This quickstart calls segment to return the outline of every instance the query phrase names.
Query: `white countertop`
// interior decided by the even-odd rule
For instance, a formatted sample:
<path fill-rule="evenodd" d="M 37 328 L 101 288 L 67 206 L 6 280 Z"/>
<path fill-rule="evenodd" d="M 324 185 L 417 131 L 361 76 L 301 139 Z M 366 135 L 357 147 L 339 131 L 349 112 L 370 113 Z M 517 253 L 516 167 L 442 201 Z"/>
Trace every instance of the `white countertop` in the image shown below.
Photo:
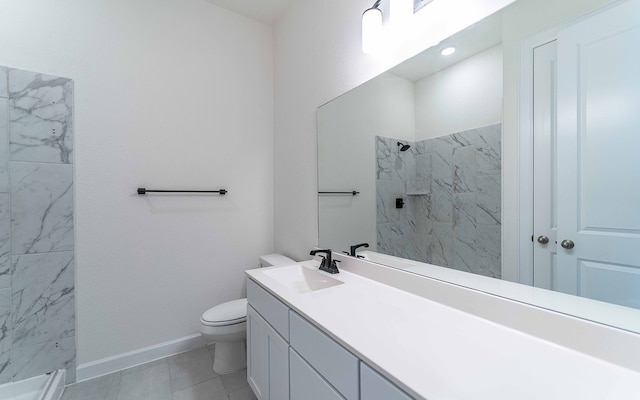
<path fill-rule="evenodd" d="M 269 276 L 267 268 L 247 271 L 248 276 L 313 323 L 345 347 L 413 396 L 430 400 L 449 399 L 497 400 L 556 399 L 608 399 L 640 399 L 640 373 L 598 359 L 401 290 L 343 270 L 337 275 L 327 275 L 345 283 L 316 291 L 301 292 L 290 284 L 286 284 Z M 318 268 L 316 260 L 300 263 L 307 268 Z M 416 275 L 414 279 L 427 279 Z"/>
<path fill-rule="evenodd" d="M 640 332 L 640 310 L 581 297 L 512 282 L 425 263 L 366 250 L 358 253 L 363 256 L 365 260 L 390 266 L 398 269 L 481 291 L 535 306 L 552 310 L 584 319 L 601 323 L 634 332 Z"/>

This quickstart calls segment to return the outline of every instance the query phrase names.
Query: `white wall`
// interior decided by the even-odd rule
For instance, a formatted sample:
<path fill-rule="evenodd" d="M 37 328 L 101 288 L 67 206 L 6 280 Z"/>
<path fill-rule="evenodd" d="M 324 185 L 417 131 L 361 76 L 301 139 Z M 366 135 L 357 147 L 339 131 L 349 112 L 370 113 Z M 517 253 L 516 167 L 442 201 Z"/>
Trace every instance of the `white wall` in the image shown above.
<path fill-rule="evenodd" d="M 502 46 L 498 45 L 477 54 L 436 73 L 416 82 L 416 141 L 442 136 L 490 125 L 502 122 L 503 65 Z"/>
<path fill-rule="evenodd" d="M 376 250 L 377 231 L 376 218 L 376 136 L 382 136 L 413 141 L 415 128 L 414 84 L 410 81 L 387 73 L 375 78 L 320 108 L 317 113 L 319 137 L 318 150 L 321 161 L 318 167 L 319 188 L 324 191 L 359 190 L 359 196 L 339 196 L 329 195 L 319 196 L 319 221 L 320 229 L 319 246 L 339 251 L 349 250 L 348 246 L 364 242 L 370 243 L 369 250 Z"/>
<path fill-rule="evenodd" d="M 521 40 L 592 11 L 613 1 L 609 0 L 574 0 L 568 1 L 546 0 L 520 0 L 505 9 L 503 17 L 504 86 L 503 153 L 503 175 L 502 179 L 503 195 L 503 230 L 502 234 L 503 264 L 503 279 L 518 281 L 518 234 L 519 225 L 518 196 L 519 184 L 518 175 L 519 171 L 518 154 L 519 149 L 518 130 L 518 91 L 519 67 L 518 54 L 519 44 Z"/>
<path fill-rule="evenodd" d="M 311 0 L 295 1 L 275 27 L 275 37 L 275 245 L 277 250 L 298 258 L 308 257 L 309 248 L 318 245 L 316 142 L 316 108 L 458 31 L 462 28 L 501 8 L 513 0 L 452 0 L 444 2 L 434 2 L 424 8 L 413 18 L 422 32 L 407 42 L 395 42 L 390 51 L 377 56 L 368 56 L 361 52 L 360 24 L 362 12 L 373 4 L 368 0 L 330 0 L 319 2 Z"/>
<path fill-rule="evenodd" d="M 273 29 L 221 9 L 203 0 L 25 0 L 1 2 L 0 11 L 0 64 L 67 77 L 75 81 L 75 169 L 78 360 L 80 364 L 197 333 L 201 313 L 218 302 L 243 296 L 243 270 L 256 265 L 258 255 L 273 251 Z M 179 197 L 140 197 L 135 194 L 136 187 L 171 188 L 229 189 L 228 196 Z"/>

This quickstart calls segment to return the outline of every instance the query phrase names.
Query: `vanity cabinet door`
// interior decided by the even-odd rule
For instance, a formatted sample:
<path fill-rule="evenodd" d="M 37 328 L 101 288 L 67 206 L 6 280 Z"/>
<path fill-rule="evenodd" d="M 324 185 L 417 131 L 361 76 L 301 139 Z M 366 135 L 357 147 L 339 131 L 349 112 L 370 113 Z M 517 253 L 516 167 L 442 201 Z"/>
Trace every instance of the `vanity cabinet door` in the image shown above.
<path fill-rule="evenodd" d="M 289 344 L 273 330 L 269 335 L 269 400 L 289 400 Z"/>
<path fill-rule="evenodd" d="M 301 357 L 291 347 L 289 351 L 290 361 L 290 380 L 291 384 L 290 388 L 291 400 L 346 400 Z"/>
<path fill-rule="evenodd" d="M 411 400 L 413 399 L 402 391 L 392 383 L 361 361 L 360 366 L 360 386 L 361 400 Z"/>
<path fill-rule="evenodd" d="M 247 374 L 248 382 L 254 393 L 259 400 L 264 400 L 268 398 L 268 337 L 267 333 L 268 325 L 264 319 L 260 317 L 252 307 L 248 305 L 247 310 Z"/>
<path fill-rule="evenodd" d="M 248 382 L 254 393 L 259 400 L 289 400 L 289 368 L 288 343 L 254 310 L 252 306 L 248 306 L 247 311 L 247 374 Z"/>

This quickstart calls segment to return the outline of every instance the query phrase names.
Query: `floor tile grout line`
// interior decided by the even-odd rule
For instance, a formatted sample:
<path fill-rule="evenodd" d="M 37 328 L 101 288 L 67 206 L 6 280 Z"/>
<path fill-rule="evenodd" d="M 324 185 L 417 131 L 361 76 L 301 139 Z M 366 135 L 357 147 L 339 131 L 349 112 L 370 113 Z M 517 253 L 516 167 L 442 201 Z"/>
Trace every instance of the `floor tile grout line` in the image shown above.
<path fill-rule="evenodd" d="M 122 380 L 123 376 L 122 371 L 121 369 L 119 372 L 118 370 L 118 382 L 116 390 L 115 400 L 119 400 L 121 387 L 122 387 Z"/>
<path fill-rule="evenodd" d="M 233 382 L 236 384 L 241 383 L 241 386 L 230 386 L 231 390 L 227 389 L 223 380 L 223 375 L 216 374 L 212 369 L 213 363 L 213 356 L 210 351 L 210 346 L 204 346 L 200 348 L 191 351 L 203 351 L 207 354 L 207 358 L 210 362 L 206 368 L 211 370 L 211 376 L 203 381 L 195 383 L 176 392 L 174 389 L 175 385 L 171 377 L 172 363 L 168 360 L 177 355 L 168 356 L 158 360 L 151 361 L 140 366 L 148 365 L 159 362 L 158 365 L 165 364 L 167 368 L 164 370 L 166 371 L 163 375 L 168 381 L 168 386 L 170 398 L 174 399 L 176 393 L 185 390 L 193 390 L 196 386 L 204 384 L 208 382 L 219 381 L 220 388 L 224 391 L 219 394 L 225 399 L 229 400 L 232 394 L 243 390 L 247 390 L 248 384 L 246 381 L 246 377 L 236 376 L 229 383 Z M 115 391 L 115 400 L 125 400 L 126 396 L 122 397 L 123 380 L 129 375 L 124 373 L 127 369 L 116 371 L 117 377 L 114 377 L 115 382 L 111 385 Z M 97 377 L 89 380 L 83 381 L 87 383 L 101 378 Z M 152 366 L 147 367 L 134 372 L 144 371 L 148 368 L 152 368 Z M 228 375 L 234 375 L 241 371 L 236 372 Z M 246 369 L 243 368 L 244 374 L 246 374 Z M 70 391 L 69 396 L 74 396 Z M 174 368 L 180 366 L 176 364 Z M 75 385 L 67 385 L 70 387 Z"/>
<path fill-rule="evenodd" d="M 168 375 L 169 382 L 169 386 L 171 394 L 171 397 L 173 400 L 174 396 L 174 388 L 173 390 L 174 385 L 172 377 L 172 366 L 170 362 L 169 363 L 169 358 L 177 355 L 173 355 L 165 358 L 167 363 L 168 368 L 167 369 L 169 376 Z M 177 354 L 181 354 L 183 353 L 179 353 Z"/>

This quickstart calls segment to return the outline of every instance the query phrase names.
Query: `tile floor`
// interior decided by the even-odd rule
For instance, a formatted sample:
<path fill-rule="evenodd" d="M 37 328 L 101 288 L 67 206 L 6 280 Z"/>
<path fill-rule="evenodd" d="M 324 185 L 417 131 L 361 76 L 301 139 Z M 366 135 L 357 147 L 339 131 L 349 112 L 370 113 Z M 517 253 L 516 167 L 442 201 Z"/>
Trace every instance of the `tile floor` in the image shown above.
<path fill-rule="evenodd" d="M 212 370 L 214 346 L 197 349 L 114 373 L 75 384 L 66 387 L 61 400 L 255 400 L 256 398 L 248 385 L 246 378 L 246 370 L 227 375 L 218 375 Z"/>

